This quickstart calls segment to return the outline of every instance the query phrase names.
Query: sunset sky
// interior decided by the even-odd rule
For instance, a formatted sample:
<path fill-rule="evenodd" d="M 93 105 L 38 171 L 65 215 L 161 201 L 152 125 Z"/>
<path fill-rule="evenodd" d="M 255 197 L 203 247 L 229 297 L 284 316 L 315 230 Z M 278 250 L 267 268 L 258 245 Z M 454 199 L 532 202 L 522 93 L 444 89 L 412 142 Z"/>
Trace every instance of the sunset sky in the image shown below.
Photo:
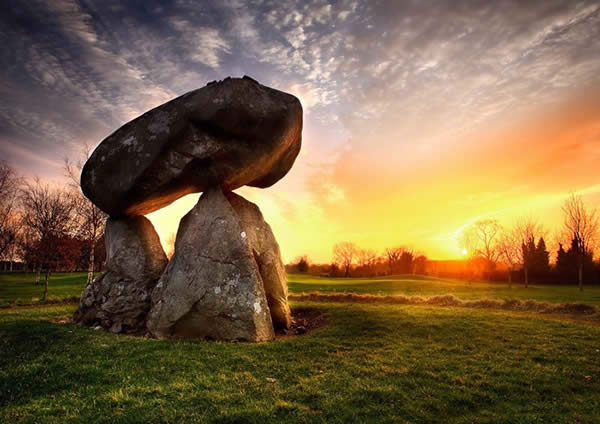
<path fill-rule="evenodd" d="M 275 233 L 287 262 L 304 253 L 317 262 L 330 261 L 333 243 L 344 240 L 380 250 L 387 246 L 409 245 L 438 260 L 461 257 L 460 231 L 479 218 L 495 218 L 507 226 L 520 216 L 539 216 L 551 235 L 560 223 L 560 204 L 571 191 L 580 192 L 591 207 L 600 205 L 600 1 L 298 1 L 280 0 L 247 2 L 237 1 L 88 1 L 82 0 L 6 1 L 0 5 L 0 159 L 8 160 L 25 177 L 36 175 L 60 184 L 63 157 L 76 155 L 84 144 L 94 146 L 121 125 L 149 109 L 215 79 L 248 74 L 263 84 L 296 94 L 304 106 L 303 148 L 293 168 L 285 178 L 269 189 L 241 188 L 238 192 L 259 205 Z M 179 220 L 194 204 L 199 195 L 191 195 L 150 216 L 164 243 L 176 229 Z"/>

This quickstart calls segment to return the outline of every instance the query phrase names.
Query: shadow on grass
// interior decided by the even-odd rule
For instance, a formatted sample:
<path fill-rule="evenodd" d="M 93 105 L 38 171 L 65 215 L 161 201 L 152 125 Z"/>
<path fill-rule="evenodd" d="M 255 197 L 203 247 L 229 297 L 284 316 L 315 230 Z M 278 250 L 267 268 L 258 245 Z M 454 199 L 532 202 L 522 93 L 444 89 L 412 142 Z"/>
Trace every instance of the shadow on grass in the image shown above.
<path fill-rule="evenodd" d="M 0 421 L 57 422 L 254 422 L 264 424 L 272 422 L 476 422 L 482 413 L 492 414 L 489 422 L 512 422 L 531 405 L 540 410 L 534 422 L 556 422 L 551 419 L 567 410 L 565 422 L 577 422 L 576 417 L 591 413 L 590 423 L 597 417 L 594 400 L 599 385 L 594 378 L 587 382 L 582 375 L 597 375 L 597 329 L 590 326 L 570 326 L 522 317 L 508 318 L 494 314 L 454 312 L 440 308 L 391 307 L 384 304 L 325 304 L 292 302 L 292 309 L 321 309 L 329 315 L 329 325 L 311 334 L 260 344 L 148 339 L 125 336 L 44 321 L 68 312 L 71 308 L 47 308 L 35 313 L 29 310 L 0 315 Z"/>
<path fill-rule="evenodd" d="M 54 398 L 76 403 L 92 401 L 105 410 L 105 416 L 94 418 L 110 420 L 112 403 L 117 403 L 127 407 L 128 415 L 134 412 L 140 399 L 151 408 L 159 408 L 167 387 L 175 387 L 179 384 L 193 382 L 196 391 L 182 402 L 188 406 L 205 404 L 224 422 L 256 422 L 268 417 L 268 412 L 248 410 L 242 411 L 226 410 L 226 405 L 214 405 L 210 402 L 211 394 L 224 389 L 220 384 L 224 377 L 227 381 L 224 387 L 231 386 L 235 377 L 250 372 L 264 385 L 268 385 L 267 378 L 279 372 L 303 375 L 312 373 L 316 364 L 328 356 L 352 351 L 358 348 L 369 349 L 380 347 L 383 343 L 377 336 L 386 334 L 386 326 L 361 308 L 347 308 L 341 321 L 332 315 L 330 324 L 311 334 L 259 344 L 174 340 L 157 340 L 111 334 L 103 331 L 38 320 L 47 318 L 38 315 L 29 320 L 20 315 L 0 321 L 0 407 L 30 407 L 34 405 L 49 403 L 51 407 Z M 119 390 L 125 390 L 134 401 L 115 402 L 111 396 L 119 396 Z M 291 417 L 295 412 L 284 406 L 275 408 L 281 417 Z M 262 393 L 246 396 L 242 402 L 250 402 Z M 197 381 L 197 375 L 205 376 L 206 382 Z M 299 351 L 304 351 L 302 361 L 298 360 Z M 152 387 L 162 388 L 154 393 Z"/>
<path fill-rule="evenodd" d="M 101 376 L 81 364 L 71 363 L 66 367 L 61 357 L 73 347 L 74 341 L 73 332 L 64 327 L 47 322 L 26 320 L 16 320 L 0 323 L 0 348 L 3 358 L 0 376 L 0 406 L 17 403 L 21 404 L 26 403 L 32 398 L 45 397 L 59 393 L 72 387 L 74 382 L 97 378 Z"/>

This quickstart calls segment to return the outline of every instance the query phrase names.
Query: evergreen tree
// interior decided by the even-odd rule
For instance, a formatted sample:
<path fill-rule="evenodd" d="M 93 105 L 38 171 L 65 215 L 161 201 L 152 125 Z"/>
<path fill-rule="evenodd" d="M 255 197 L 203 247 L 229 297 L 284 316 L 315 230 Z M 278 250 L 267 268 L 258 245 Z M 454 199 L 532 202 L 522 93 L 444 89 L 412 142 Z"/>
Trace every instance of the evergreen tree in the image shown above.
<path fill-rule="evenodd" d="M 532 270 L 538 278 L 542 278 L 546 277 L 550 270 L 549 257 L 549 252 L 547 251 L 544 239 L 542 236 L 539 240 L 534 252 L 533 253 L 533 257 Z"/>
<path fill-rule="evenodd" d="M 555 269 L 560 284 L 570 283 L 569 270 L 571 266 L 570 262 L 572 258 L 568 251 L 565 251 L 562 243 L 559 243 L 559 248 L 557 252 L 557 257 Z"/>
<path fill-rule="evenodd" d="M 592 254 L 591 252 L 584 252 L 578 239 L 573 237 L 569 250 L 565 251 L 561 243 L 559 246 L 559 250 L 557 252 L 556 271 L 561 284 L 578 284 L 578 271 L 580 261 L 583 260 L 583 273 L 586 279 L 590 280 L 594 278 L 594 266 Z"/>
<path fill-rule="evenodd" d="M 525 281 L 525 287 L 528 287 L 530 271 L 533 269 L 535 262 L 536 250 L 535 239 L 531 236 L 526 242 L 522 243 L 522 248 L 523 266 Z"/>

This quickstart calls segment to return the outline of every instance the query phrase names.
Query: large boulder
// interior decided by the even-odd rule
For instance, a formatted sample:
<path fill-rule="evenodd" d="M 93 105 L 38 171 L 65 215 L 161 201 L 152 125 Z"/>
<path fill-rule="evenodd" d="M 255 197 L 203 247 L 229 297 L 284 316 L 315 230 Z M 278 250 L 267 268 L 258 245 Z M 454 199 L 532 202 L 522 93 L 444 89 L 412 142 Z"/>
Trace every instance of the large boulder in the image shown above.
<path fill-rule="evenodd" d="M 135 333 L 145 331 L 146 317 L 151 305 L 151 294 L 168 261 L 161 245 L 159 237 L 149 220 L 141 215 L 122 219 L 109 218 L 106 223 L 105 242 L 107 255 L 106 272 L 87 285 L 83 292 L 78 310 L 74 313 L 74 321 L 89 326 L 99 325 L 116 333 L 120 332 Z"/>
<path fill-rule="evenodd" d="M 203 193 L 195 207 L 182 219 L 177 235 L 174 255 L 152 294 L 152 306 L 147 323 L 149 331 L 157 337 L 162 338 L 171 336 L 205 338 L 220 340 L 266 341 L 274 338 L 272 315 L 278 326 L 289 327 L 290 320 L 287 302 L 287 285 L 278 247 L 268 225 L 255 205 L 232 193 L 224 194 L 220 188 L 215 188 Z"/>
<path fill-rule="evenodd" d="M 302 108 L 298 99 L 292 95 L 261 85 L 249 77 L 226 79 L 187 93 L 154 109 L 127 123 L 105 139 L 95 150 L 83 168 L 81 183 L 85 195 L 100 208 L 112 216 L 143 215 L 161 208 L 190 192 L 203 192 L 216 185 L 231 190 L 246 185 L 264 188 L 273 185 L 290 170 L 301 148 Z"/>

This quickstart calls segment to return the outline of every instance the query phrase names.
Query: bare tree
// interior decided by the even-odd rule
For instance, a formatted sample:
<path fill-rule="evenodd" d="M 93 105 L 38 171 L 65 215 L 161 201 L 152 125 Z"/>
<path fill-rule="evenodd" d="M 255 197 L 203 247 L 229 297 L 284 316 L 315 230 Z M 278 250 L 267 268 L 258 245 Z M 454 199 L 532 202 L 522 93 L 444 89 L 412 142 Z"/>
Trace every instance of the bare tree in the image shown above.
<path fill-rule="evenodd" d="M 498 247 L 498 243 L 501 230 L 500 224 L 495 220 L 487 219 L 489 220 L 479 220 L 470 226 L 463 235 L 463 244 L 469 254 L 473 257 L 479 256 L 485 260 L 487 270 L 492 272 L 500 257 L 500 251 Z"/>
<path fill-rule="evenodd" d="M 43 300 L 47 298 L 49 276 L 52 268 L 56 265 L 63 252 L 61 243 L 68 237 L 75 227 L 75 223 L 73 218 L 74 202 L 72 195 L 69 191 L 57 188 L 52 189 L 47 185 L 42 184 L 37 176 L 33 183 L 26 183 L 21 190 L 21 200 L 23 208 L 27 212 L 24 216 L 24 224 L 28 231 L 29 237 L 28 248 L 32 250 L 30 254 L 35 257 L 38 263 L 38 276 L 42 265 L 46 270 Z"/>
<path fill-rule="evenodd" d="M 107 215 L 93 203 L 85 197 L 81 190 L 80 181 L 81 171 L 85 162 L 89 158 L 90 152 L 87 146 L 82 149 L 80 157 L 78 161 L 74 162 L 65 157 L 63 168 L 65 176 L 68 178 L 70 187 L 75 204 L 74 211 L 77 217 L 77 232 L 87 243 L 89 251 L 87 284 L 92 283 L 95 266 L 95 248 L 104 233 Z"/>
<path fill-rule="evenodd" d="M 512 271 L 514 271 L 519 262 L 521 255 L 521 244 L 519 235 L 516 229 L 510 229 L 502 232 L 499 238 L 497 246 L 500 255 L 500 259 L 505 263 L 508 269 L 508 281 L 509 287 L 512 287 Z"/>
<path fill-rule="evenodd" d="M 15 170 L 4 160 L 0 160 L 0 202 L 6 196 L 15 193 L 21 183 L 20 179 L 16 174 Z"/>
<path fill-rule="evenodd" d="M 22 220 L 18 209 L 16 200 L 19 186 L 22 182 L 12 167 L 6 161 L 0 161 L 0 258 L 10 259 L 12 263 L 19 233 L 22 226 Z"/>
<path fill-rule="evenodd" d="M 366 249 L 362 248 L 357 251 L 357 259 L 358 269 L 360 269 L 361 276 L 375 276 L 375 268 L 378 260 L 378 256 L 376 252 L 372 249 Z"/>
<path fill-rule="evenodd" d="M 359 266 L 368 268 L 372 268 L 376 263 L 378 256 L 376 252 L 372 249 L 359 249 L 357 253 L 357 261 Z"/>
<path fill-rule="evenodd" d="M 393 274 L 397 270 L 400 259 L 405 250 L 405 247 L 395 247 L 391 248 L 385 248 L 384 253 L 387 258 L 388 265 L 390 274 Z"/>
<path fill-rule="evenodd" d="M 357 255 L 358 250 L 356 244 L 349 242 L 341 242 L 336 244 L 333 248 L 334 261 L 339 264 L 344 270 L 344 276 L 349 278 L 352 264 Z"/>
<path fill-rule="evenodd" d="M 584 261 L 586 256 L 592 256 L 595 249 L 598 236 L 599 223 L 597 209 L 590 209 L 585 205 L 581 196 L 572 193 L 564 203 L 562 208 L 564 215 L 564 230 L 577 245 L 578 286 L 581 292 L 583 289 L 583 271 Z"/>
<path fill-rule="evenodd" d="M 38 258 L 36 256 L 37 240 L 37 236 L 32 229 L 25 225 L 24 224 L 17 242 L 17 248 L 21 254 L 26 269 L 31 267 L 31 271 L 35 273 L 35 283 L 37 286 L 40 282 L 40 274 L 41 270 L 39 264 Z"/>

